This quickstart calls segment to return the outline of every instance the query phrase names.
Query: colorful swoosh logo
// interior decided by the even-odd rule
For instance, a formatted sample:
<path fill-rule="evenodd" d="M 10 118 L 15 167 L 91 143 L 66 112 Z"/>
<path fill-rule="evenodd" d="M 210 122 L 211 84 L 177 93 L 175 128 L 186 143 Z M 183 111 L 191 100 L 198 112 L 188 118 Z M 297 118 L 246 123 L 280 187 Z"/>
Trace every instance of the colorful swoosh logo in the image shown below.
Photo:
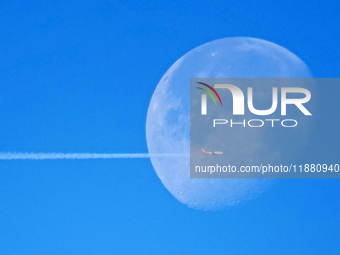
<path fill-rule="evenodd" d="M 207 84 L 200 82 L 196 82 L 207 87 L 212 91 L 213 91 L 216 96 L 217 96 L 222 107 L 222 102 L 220 97 L 219 95 L 214 88 Z M 211 92 L 206 89 L 199 87 L 197 87 L 197 88 L 202 90 L 206 92 L 209 96 L 210 95 L 214 102 L 216 106 L 217 105 L 216 101 L 214 97 Z"/>

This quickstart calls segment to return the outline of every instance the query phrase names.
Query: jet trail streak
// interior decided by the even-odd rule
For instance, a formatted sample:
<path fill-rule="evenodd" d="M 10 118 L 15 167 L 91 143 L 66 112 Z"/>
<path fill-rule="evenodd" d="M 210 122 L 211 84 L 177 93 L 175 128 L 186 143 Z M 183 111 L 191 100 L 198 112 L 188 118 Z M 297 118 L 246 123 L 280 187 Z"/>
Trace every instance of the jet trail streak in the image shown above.
<path fill-rule="evenodd" d="M 189 156 L 186 154 L 159 154 L 137 153 L 20 153 L 0 152 L 0 160 L 46 160 L 69 159 L 127 159 L 140 158 L 161 157 L 178 157 Z"/>

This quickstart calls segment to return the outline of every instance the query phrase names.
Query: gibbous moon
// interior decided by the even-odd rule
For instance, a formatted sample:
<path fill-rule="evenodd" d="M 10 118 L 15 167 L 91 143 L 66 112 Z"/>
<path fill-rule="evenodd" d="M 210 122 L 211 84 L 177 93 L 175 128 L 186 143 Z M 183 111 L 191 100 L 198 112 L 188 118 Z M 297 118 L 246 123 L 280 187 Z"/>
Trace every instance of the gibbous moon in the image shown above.
<path fill-rule="evenodd" d="M 189 154 L 190 148 L 190 126 L 189 105 L 190 95 L 189 91 L 191 78 L 294 78 L 311 77 L 311 73 L 305 63 L 290 51 L 276 44 L 260 39 L 242 37 L 219 39 L 194 48 L 175 62 L 164 75 L 156 87 L 149 106 L 146 124 L 146 133 L 148 149 L 150 154 Z M 267 179 L 191 179 L 189 168 L 190 158 L 186 157 L 151 157 L 152 164 L 159 178 L 170 193 L 178 200 L 189 207 L 206 210 L 214 210 L 252 199 L 264 191 L 271 181 Z"/>

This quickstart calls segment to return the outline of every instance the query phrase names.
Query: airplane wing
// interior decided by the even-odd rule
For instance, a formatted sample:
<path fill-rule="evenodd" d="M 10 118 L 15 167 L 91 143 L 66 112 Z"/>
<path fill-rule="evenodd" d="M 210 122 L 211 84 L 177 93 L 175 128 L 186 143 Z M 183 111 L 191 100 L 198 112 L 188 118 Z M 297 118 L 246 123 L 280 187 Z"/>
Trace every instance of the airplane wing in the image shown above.
<path fill-rule="evenodd" d="M 203 148 L 202 151 L 204 154 L 211 155 L 221 155 L 224 153 L 219 151 L 214 152 L 216 151 L 205 151 Z"/>

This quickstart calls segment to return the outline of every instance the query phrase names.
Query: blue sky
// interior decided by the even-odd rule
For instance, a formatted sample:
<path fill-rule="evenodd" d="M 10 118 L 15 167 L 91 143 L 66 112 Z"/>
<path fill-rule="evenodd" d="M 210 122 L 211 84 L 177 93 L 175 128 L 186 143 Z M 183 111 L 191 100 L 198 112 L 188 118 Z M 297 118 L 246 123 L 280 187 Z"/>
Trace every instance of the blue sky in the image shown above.
<path fill-rule="evenodd" d="M 157 83 L 174 61 L 193 48 L 212 40 L 232 36 L 248 36 L 264 39 L 278 44 L 297 54 L 311 69 L 315 77 L 339 77 L 339 2 L 311 1 L 211 1 L 34 1 L 3 1 L 0 10 L 0 151 L 35 152 L 146 152 L 145 123 L 148 105 Z M 207 212 L 190 209 L 178 202 L 161 184 L 148 159 L 133 160 L 31 161 L 0 162 L 0 254 L 262 254 L 340 254 L 339 180 L 280 180 L 267 192 L 255 200 L 218 212 Z M 324 146 L 336 136 L 338 122 L 334 121 L 315 146 Z M 336 157 L 340 146 L 332 145 L 330 154 Z M 336 103 L 328 102 L 337 108 Z"/>

